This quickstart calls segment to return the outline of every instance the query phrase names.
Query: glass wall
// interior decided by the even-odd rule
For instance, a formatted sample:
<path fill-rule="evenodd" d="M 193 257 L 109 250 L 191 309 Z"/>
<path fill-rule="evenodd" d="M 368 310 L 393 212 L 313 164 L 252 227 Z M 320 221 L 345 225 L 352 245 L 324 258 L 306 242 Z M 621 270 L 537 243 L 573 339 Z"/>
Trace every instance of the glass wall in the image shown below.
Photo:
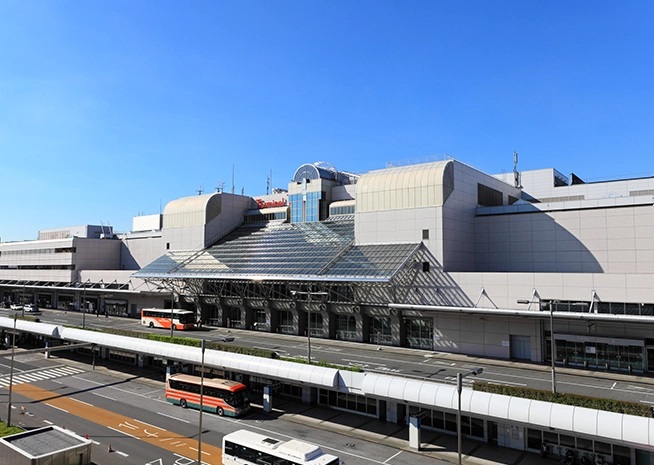
<path fill-rule="evenodd" d="M 293 321 L 293 315 L 291 311 L 281 310 L 279 312 L 279 331 L 283 334 L 295 334 L 295 327 Z"/>
<path fill-rule="evenodd" d="M 343 410 L 346 410 L 370 416 L 377 416 L 377 403 L 376 399 L 354 394 L 350 394 L 326 390 L 324 389 L 319 389 L 318 402 L 320 404 Z"/>
<path fill-rule="evenodd" d="M 626 447 L 611 444 L 603 441 L 586 438 L 560 434 L 554 432 L 528 428 L 527 431 L 527 449 L 534 451 L 540 451 L 543 443 L 546 443 L 548 450 L 549 458 L 563 458 L 568 450 L 580 461 L 584 454 L 590 463 L 602 463 L 617 465 L 631 465 L 630 449 Z"/>
<path fill-rule="evenodd" d="M 421 318 L 405 318 L 404 322 L 406 330 L 406 343 L 408 347 L 427 349 L 433 349 L 433 319 Z"/>
<path fill-rule="evenodd" d="M 370 342 L 380 345 L 392 345 L 391 317 L 372 317 L 370 321 Z"/>
<path fill-rule="evenodd" d="M 645 372 L 645 350 L 644 346 L 631 345 L 627 340 L 621 345 L 619 338 L 612 344 L 593 341 L 580 341 L 561 339 L 555 333 L 556 345 L 556 362 L 572 366 L 588 368 L 598 368 L 606 370 L 632 372 Z M 551 362 L 550 351 L 550 342 L 548 338 L 546 355 L 547 361 Z"/>
<path fill-rule="evenodd" d="M 357 341 L 356 326 L 356 318 L 352 315 L 335 315 L 336 321 L 336 335 L 337 339 L 352 341 Z"/>

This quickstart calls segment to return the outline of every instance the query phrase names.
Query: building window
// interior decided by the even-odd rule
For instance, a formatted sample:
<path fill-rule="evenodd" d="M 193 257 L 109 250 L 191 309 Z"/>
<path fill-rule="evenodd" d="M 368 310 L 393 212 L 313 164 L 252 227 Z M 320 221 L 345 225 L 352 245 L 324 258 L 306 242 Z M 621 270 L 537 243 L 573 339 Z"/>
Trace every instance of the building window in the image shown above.
<path fill-rule="evenodd" d="M 422 271 L 425 272 L 429 272 L 430 270 L 430 263 L 425 261 L 425 262 L 422 263 Z"/>
<path fill-rule="evenodd" d="M 423 229 L 422 232 L 422 239 L 424 240 L 428 240 L 429 238 L 429 229 Z"/>
<path fill-rule="evenodd" d="M 502 192 L 484 185 L 482 184 L 478 184 L 478 199 L 477 201 L 478 205 L 483 206 L 489 207 L 494 206 L 502 206 Z"/>

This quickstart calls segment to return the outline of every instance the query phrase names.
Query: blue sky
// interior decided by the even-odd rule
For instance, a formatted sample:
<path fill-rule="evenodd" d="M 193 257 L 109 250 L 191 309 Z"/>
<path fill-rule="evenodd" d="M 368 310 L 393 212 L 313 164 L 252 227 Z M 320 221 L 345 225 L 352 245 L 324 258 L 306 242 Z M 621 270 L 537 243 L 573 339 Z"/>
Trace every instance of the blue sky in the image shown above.
<path fill-rule="evenodd" d="M 38 230 L 84 224 L 110 224 L 119 232 L 130 230 L 133 215 L 158 213 L 168 201 L 195 193 L 201 186 L 207 194 L 222 182 L 230 192 L 233 172 L 236 193 L 263 195 L 271 172 L 274 187 L 286 187 L 296 168 L 306 162 L 327 161 L 342 170 L 361 173 L 385 167 L 387 163 L 450 156 L 492 174 L 513 170 L 513 150 L 519 152 L 519 170 L 554 167 L 566 175 L 573 172 L 586 181 L 654 175 L 654 85 L 654 2 L 442 1 L 274 0 L 202 1 L 46 1 L 0 0 L 0 193 L 2 242 L 36 238 Z"/>

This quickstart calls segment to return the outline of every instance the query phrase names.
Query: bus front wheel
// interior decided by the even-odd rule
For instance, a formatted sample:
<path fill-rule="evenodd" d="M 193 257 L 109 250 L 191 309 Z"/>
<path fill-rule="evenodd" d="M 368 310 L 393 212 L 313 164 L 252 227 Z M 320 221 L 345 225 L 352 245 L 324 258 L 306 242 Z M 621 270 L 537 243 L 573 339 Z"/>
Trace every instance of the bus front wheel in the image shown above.
<path fill-rule="evenodd" d="M 149 328 L 154 328 L 154 326 L 153 322 L 150 322 L 149 324 Z"/>
<path fill-rule="evenodd" d="M 224 411 L 223 408 L 219 407 L 218 407 L 216 411 L 216 412 L 219 416 L 223 416 L 224 415 Z"/>
<path fill-rule="evenodd" d="M 180 402 L 180 406 L 183 408 L 187 408 L 187 403 L 186 399 L 181 399 Z"/>

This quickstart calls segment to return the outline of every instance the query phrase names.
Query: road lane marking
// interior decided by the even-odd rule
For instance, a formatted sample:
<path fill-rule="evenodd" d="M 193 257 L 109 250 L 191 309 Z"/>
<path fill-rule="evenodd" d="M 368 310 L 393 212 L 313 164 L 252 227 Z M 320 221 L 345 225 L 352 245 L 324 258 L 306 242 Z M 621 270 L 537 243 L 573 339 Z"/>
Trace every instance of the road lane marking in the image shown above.
<path fill-rule="evenodd" d="M 69 413 L 69 411 L 60 407 L 56 406 L 46 402 L 45 405 L 49 405 L 48 406 L 58 410 L 62 411 L 66 413 Z"/>
<path fill-rule="evenodd" d="M 84 405 L 72 398 L 29 384 L 23 384 L 14 387 L 14 391 L 18 394 L 36 401 L 43 402 L 52 407 L 83 419 L 106 427 L 121 434 L 131 437 L 166 450 L 170 452 L 193 456 L 193 448 L 198 448 L 198 441 L 159 427 L 95 406 Z M 221 448 L 203 442 L 202 448 L 206 455 L 201 462 L 211 465 L 222 465 Z"/>
<path fill-rule="evenodd" d="M 188 423 L 190 423 L 190 421 L 182 419 L 172 415 L 167 414 L 160 412 L 155 412 L 159 415 L 173 419 L 183 422 Z"/>
<path fill-rule="evenodd" d="M 383 463 L 387 463 L 388 462 L 399 455 L 403 451 L 400 451 L 398 452 L 383 462 Z"/>
<path fill-rule="evenodd" d="M 148 423 L 135 419 L 133 420 L 136 421 L 142 424 L 158 429 L 162 431 L 166 431 L 164 429 L 152 424 Z"/>
<path fill-rule="evenodd" d="M 88 406 L 92 406 L 94 405 L 87 402 L 74 398 L 71 397 L 71 399 L 80 403 L 84 404 Z"/>
<path fill-rule="evenodd" d="M 116 399 L 112 397 L 108 396 L 95 392 L 91 393 L 97 396 L 105 398 L 109 400 L 116 401 Z"/>
<path fill-rule="evenodd" d="M 120 433 L 124 435 L 129 436 L 135 439 L 139 439 L 138 437 L 122 430 L 109 426 L 107 426 L 107 428 L 116 432 Z"/>

